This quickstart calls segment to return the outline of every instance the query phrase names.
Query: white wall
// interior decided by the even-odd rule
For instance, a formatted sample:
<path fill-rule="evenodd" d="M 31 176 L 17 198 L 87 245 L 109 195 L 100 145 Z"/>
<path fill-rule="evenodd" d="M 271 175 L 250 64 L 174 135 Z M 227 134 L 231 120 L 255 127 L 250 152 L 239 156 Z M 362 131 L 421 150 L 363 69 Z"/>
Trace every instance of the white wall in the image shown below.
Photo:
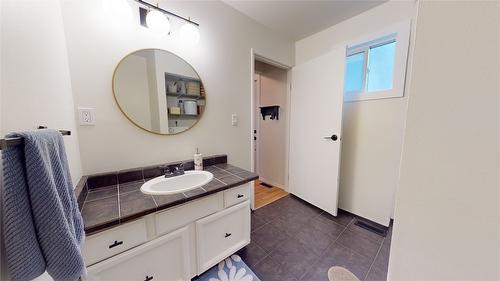
<path fill-rule="evenodd" d="M 64 137 L 73 183 L 76 184 L 82 174 L 73 100 L 66 49 L 66 44 L 62 22 L 60 2 L 56 0 L 36 0 L 26 1 L 6 0 L 0 2 L 0 27 L 1 31 L 0 50 L 1 72 L 0 85 L 0 131 L 2 136 L 9 132 L 34 129 L 39 125 L 45 125 L 51 128 L 71 130 L 73 135 Z M 0 280 L 9 280 L 3 252 L 0 255 Z M 53 280 L 45 274 L 35 280 Z M 3 251 L 3 242 L 0 248 Z"/>
<path fill-rule="evenodd" d="M 267 183 L 285 189 L 286 161 L 287 140 L 286 131 L 287 122 L 286 118 L 287 114 L 287 71 L 273 66 L 267 65 L 257 61 L 255 65 L 255 70 L 260 76 L 260 88 L 259 107 L 266 106 L 276 105 L 280 106 L 279 113 L 279 120 L 271 120 L 268 115 L 264 121 L 259 111 L 257 118 L 259 121 L 258 146 L 259 147 L 258 166 L 259 168 L 258 173 L 261 180 Z"/>
<path fill-rule="evenodd" d="M 50 128 L 71 130 L 73 135 L 64 137 L 73 182 L 75 185 L 82 175 L 78 137 L 70 77 L 60 4 L 57 0 L 41 0 L 21 1 L 8 0 L 0 2 L 2 6 L 1 17 L 1 58 L 2 62 L 1 107 L 1 135 L 15 131 L 36 129 L 38 125 L 45 125 Z"/>
<path fill-rule="evenodd" d="M 499 180 L 500 134 L 500 75 L 500 2 L 494 1 L 421 1 L 419 7 L 413 72 L 411 80 L 406 133 L 402 160 L 400 188 L 397 195 L 395 220 L 389 270 L 389 280 L 500 280 L 500 184 Z"/>
<path fill-rule="evenodd" d="M 339 207 L 346 210 L 384 225 L 388 225 L 394 208 L 394 198 L 399 179 L 399 170 L 403 139 L 408 95 L 402 98 L 385 99 L 345 103 L 343 119 L 342 158 L 340 180 Z M 416 11 L 416 5 L 414 1 L 390 1 L 304 39 L 296 42 L 296 63 L 298 64 L 325 53 L 338 44 L 352 42 L 397 23 L 414 18 Z M 408 65 L 411 65 L 411 53 Z"/>
<path fill-rule="evenodd" d="M 260 54 L 292 66 L 294 46 L 292 42 L 277 35 L 221 2 L 168 2 L 160 1 L 160 6 L 182 15 L 188 16 L 200 23 L 200 41 L 196 46 L 188 47 L 181 44 L 174 38 L 157 38 L 138 24 L 138 19 L 120 23 L 112 21 L 103 11 L 100 0 L 78 1 L 63 1 L 63 11 L 73 89 L 77 105 L 96 107 L 96 126 L 79 128 L 80 144 L 84 173 L 100 172 L 191 158 L 197 146 L 204 155 L 224 153 L 229 154 L 229 161 L 244 168 L 250 168 L 251 142 L 250 113 L 250 86 L 251 82 L 250 51 L 252 47 Z M 170 51 L 182 57 L 196 69 L 204 84 L 207 95 L 207 107 L 202 119 L 189 131 L 173 136 L 160 136 L 144 132 L 128 122 L 118 109 L 112 97 L 111 84 L 112 73 L 119 60 L 129 52 L 142 48 L 158 48 Z M 239 126 L 231 127 L 231 113 L 239 114 Z M 173 30 L 173 37 L 177 36 Z"/>

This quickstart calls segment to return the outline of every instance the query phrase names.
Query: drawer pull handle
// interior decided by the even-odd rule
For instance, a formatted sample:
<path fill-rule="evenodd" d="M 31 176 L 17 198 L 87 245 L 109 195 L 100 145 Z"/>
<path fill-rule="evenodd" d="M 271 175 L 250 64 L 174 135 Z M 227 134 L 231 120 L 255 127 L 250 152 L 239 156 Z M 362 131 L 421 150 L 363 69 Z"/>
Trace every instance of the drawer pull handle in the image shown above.
<path fill-rule="evenodd" d="M 153 280 L 153 276 L 151 276 L 151 277 L 147 275 L 144 281 L 148 281 Z"/>
<path fill-rule="evenodd" d="M 123 241 L 116 241 L 116 239 L 112 245 L 109 245 L 109 247 L 110 249 L 123 244 Z"/>
<path fill-rule="evenodd" d="M 238 198 L 244 197 L 244 195 L 240 194 L 238 194 L 237 197 Z"/>
<path fill-rule="evenodd" d="M 230 235 L 231 237 L 231 233 L 225 233 L 225 238 L 229 237 Z"/>

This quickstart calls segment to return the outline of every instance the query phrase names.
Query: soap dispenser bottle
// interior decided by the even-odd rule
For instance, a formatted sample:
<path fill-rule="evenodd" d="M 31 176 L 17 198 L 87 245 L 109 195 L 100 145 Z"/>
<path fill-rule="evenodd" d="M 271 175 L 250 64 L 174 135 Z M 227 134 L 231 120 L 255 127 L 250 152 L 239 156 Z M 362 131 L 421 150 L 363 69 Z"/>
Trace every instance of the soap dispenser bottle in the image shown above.
<path fill-rule="evenodd" d="M 195 170 L 203 170 L 203 160 L 201 152 L 200 154 L 198 149 L 197 147 L 196 154 L 194 154 L 194 166 Z"/>

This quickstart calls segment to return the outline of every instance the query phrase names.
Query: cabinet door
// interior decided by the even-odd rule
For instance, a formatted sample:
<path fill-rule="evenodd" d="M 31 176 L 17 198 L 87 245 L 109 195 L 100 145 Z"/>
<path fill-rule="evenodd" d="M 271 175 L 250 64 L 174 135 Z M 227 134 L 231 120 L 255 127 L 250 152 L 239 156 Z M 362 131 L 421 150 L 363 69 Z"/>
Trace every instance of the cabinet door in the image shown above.
<path fill-rule="evenodd" d="M 96 264 L 88 268 L 88 274 L 85 279 L 95 281 L 161 281 L 190 280 L 190 265 L 191 261 L 189 243 L 189 234 L 188 227 L 184 227 L 154 240 L 143 245 Z"/>
<path fill-rule="evenodd" d="M 198 265 L 198 274 L 200 274 L 230 255 L 245 246 L 250 242 L 250 204 L 248 200 L 239 204 L 197 221 L 196 224 L 196 238 Z"/>
<path fill-rule="evenodd" d="M 225 208 L 250 199 L 251 191 L 251 184 L 253 184 L 253 182 L 249 183 L 247 183 L 241 186 L 229 189 L 224 191 L 224 206 Z"/>
<path fill-rule="evenodd" d="M 125 251 L 136 246 L 146 242 L 147 238 L 146 224 L 144 219 L 139 219 L 139 220 L 124 224 L 96 234 L 92 235 L 86 237 L 84 246 L 82 252 L 87 266 L 94 264 L 100 261 Z"/>

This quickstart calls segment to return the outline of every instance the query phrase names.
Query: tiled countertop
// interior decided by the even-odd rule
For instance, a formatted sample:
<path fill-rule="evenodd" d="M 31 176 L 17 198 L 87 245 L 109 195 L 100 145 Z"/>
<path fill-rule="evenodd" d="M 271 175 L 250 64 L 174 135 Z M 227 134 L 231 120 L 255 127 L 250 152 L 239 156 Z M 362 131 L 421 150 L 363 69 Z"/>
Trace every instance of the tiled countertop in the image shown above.
<path fill-rule="evenodd" d="M 242 169 L 226 163 L 208 166 L 204 170 L 209 171 L 215 176 L 213 180 L 204 186 L 187 192 L 171 195 L 149 195 L 143 194 L 140 190 L 141 185 L 146 181 L 158 175 L 156 174 L 148 174 L 147 170 L 143 169 L 141 170 L 142 179 L 120 183 L 120 175 L 117 176 L 116 183 L 112 180 L 107 179 L 103 181 L 102 178 L 100 183 L 105 182 L 105 186 L 92 187 L 94 178 L 89 177 L 87 180 L 88 189 L 79 196 L 82 216 L 84 221 L 85 231 L 88 235 L 112 226 L 128 221 L 202 197 L 244 184 L 258 178 L 257 174 Z"/>

